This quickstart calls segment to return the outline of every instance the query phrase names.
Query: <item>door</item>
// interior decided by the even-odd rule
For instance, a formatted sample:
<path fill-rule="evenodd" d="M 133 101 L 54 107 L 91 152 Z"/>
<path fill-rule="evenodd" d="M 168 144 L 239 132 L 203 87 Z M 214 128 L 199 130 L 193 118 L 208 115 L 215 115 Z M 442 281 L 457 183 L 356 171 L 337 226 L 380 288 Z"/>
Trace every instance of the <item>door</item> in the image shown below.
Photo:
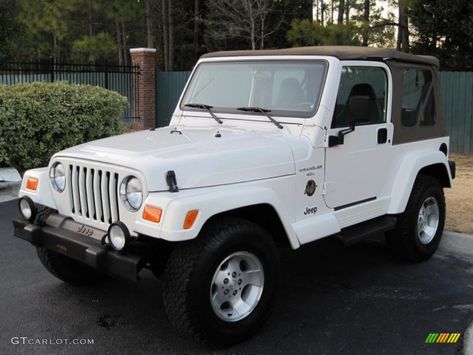
<path fill-rule="evenodd" d="M 331 147 L 326 148 L 325 200 L 328 207 L 337 210 L 378 199 L 383 195 L 386 182 L 386 173 L 389 169 L 392 134 L 392 126 L 390 122 L 390 97 L 391 79 L 389 69 L 382 63 L 373 63 L 351 62 L 342 66 L 342 72 L 336 106 L 328 135 L 338 136 L 339 131 L 346 131 L 342 143 Z M 351 124 L 354 130 L 349 133 Z"/>

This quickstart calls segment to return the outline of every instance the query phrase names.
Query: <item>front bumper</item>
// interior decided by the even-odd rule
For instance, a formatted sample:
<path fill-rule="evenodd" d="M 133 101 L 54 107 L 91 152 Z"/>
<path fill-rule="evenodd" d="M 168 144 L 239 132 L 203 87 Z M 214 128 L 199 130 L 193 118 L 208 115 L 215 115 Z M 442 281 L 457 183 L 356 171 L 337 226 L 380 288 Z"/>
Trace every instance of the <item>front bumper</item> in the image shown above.
<path fill-rule="evenodd" d="M 31 223 L 23 219 L 13 219 L 14 229 L 14 235 L 19 238 L 27 241 L 37 247 L 45 248 L 69 257 L 97 270 L 112 276 L 116 276 L 135 281 L 138 279 L 138 274 L 142 267 L 141 258 L 135 255 L 131 255 L 111 250 L 106 247 L 97 240 L 83 235 L 68 229 L 49 225 L 39 226 Z"/>

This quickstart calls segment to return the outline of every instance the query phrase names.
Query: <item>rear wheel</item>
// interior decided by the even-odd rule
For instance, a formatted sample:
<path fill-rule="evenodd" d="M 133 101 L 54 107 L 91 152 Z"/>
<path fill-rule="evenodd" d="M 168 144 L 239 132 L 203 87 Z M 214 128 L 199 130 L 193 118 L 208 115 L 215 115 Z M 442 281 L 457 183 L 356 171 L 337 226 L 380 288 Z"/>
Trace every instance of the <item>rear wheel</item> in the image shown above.
<path fill-rule="evenodd" d="M 42 248 L 37 248 L 37 253 L 41 262 L 49 272 L 64 282 L 77 286 L 95 283 L 106 279 L 107 276 L 75 260 L 55 252 Z"/>
<path fill-rule="evenodd" d="M 176 246 L 169 259 L 164 278 L 164 303 L 171 323 L 184 334 L 193 336 L 196 340 L 209 345 L 228 345 L 240 342 L 255 334 L 267 318 L 276 292 L 280 268 L 278 251 L 268 233 L 257 225 L 245 220 L 227 218 L 216 221 L 205 229 L 197 239 Z"/>
<path fill-rule="evenodd" d="M 445 222 L 445 200 L 442 186 L 435 178 L 428 176 L 419 176 L 415 183 L 408 202 L 405 212 L 398 217 L 398 223 L 396 229 L 387 234 L 387 244 L 389 249 L 397 256 L 401 258 L 413 261 L 421 261 L 430 258 L 436 250 L 441 240 Z"/>

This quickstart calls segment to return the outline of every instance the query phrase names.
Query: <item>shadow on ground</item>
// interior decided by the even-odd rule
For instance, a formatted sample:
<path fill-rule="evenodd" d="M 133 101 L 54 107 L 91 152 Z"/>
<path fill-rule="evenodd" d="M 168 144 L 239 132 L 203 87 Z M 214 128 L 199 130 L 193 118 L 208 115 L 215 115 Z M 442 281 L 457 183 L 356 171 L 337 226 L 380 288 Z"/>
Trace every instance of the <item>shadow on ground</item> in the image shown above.
<path fill-rule="evenodd" d="M 325 241 L 282 255 L 283 271 L 280 296 L 274 308 L 273 315 L 265 327 L 248 342 L 227 349 L 221 353 L 274 354 L 300 354 L 304 353 L 335 354 L 454 354 L 461 350 L 461 344 L 425 344 L 424 340 L 429 332 L 463 332 L 473 314 L 473 263 L 443 254 L 438 254 L 431 260 L 418 264 L 400 262 L 392 258 L 380 244 L 370 243 L 344 249 L 334 241 Z M 165 315 L 161 298 L 162 284 L 149 273 L 144 273 L 142 281 L 136 284 L 119 280 L 111 280 L 96 286 L 74 288 L 59 281 L 45 271 L 38 261 L 33 248 L 27 243 L 13 237 L 10 219 L 15 213 L 16 201 L 0 204 L 0 326 L 0 354 L 37 352 L 42 353 L 204 353 L 208 350 L 175 335 Z M 50 339 L 65 338 L 94 338 L 94 345 L 13 345 L 10 338 L 19 336 Z"/>

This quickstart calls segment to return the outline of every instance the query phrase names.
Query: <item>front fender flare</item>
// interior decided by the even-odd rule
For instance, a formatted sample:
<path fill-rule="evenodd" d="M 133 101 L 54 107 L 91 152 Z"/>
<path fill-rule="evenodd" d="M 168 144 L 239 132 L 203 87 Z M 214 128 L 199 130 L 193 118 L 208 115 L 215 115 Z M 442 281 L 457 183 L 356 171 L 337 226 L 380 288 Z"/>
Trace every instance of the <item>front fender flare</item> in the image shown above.
<path fill-rule="evenodd" d="M 234 185 L 230 190 L 228 186 L 198 189 L 185 191 L 180 191 L 178 195 L 170 201 L 165 210 L 162 217 L 163 223 L 159 237 L 169 241 L 182 241 L 196 238 L 204 225 L 209 219 L 215 215 L 243 207 L 260 204 L 267 204 L 273 207 L 278 215 L 289 239 L 291 247 L 295 249 L 299 247 L 299 242 L 290 222 L 285 216 L 291 216 L 290 206 L 284 205 L 275 192 L 269 188 L 258 186 L 242 186 L 238 187 Z M 188 211 L 197 209 L 200 210 L 196 220 L 191 228 L 186 230 L 183 229 L 183 222 Z"/>

